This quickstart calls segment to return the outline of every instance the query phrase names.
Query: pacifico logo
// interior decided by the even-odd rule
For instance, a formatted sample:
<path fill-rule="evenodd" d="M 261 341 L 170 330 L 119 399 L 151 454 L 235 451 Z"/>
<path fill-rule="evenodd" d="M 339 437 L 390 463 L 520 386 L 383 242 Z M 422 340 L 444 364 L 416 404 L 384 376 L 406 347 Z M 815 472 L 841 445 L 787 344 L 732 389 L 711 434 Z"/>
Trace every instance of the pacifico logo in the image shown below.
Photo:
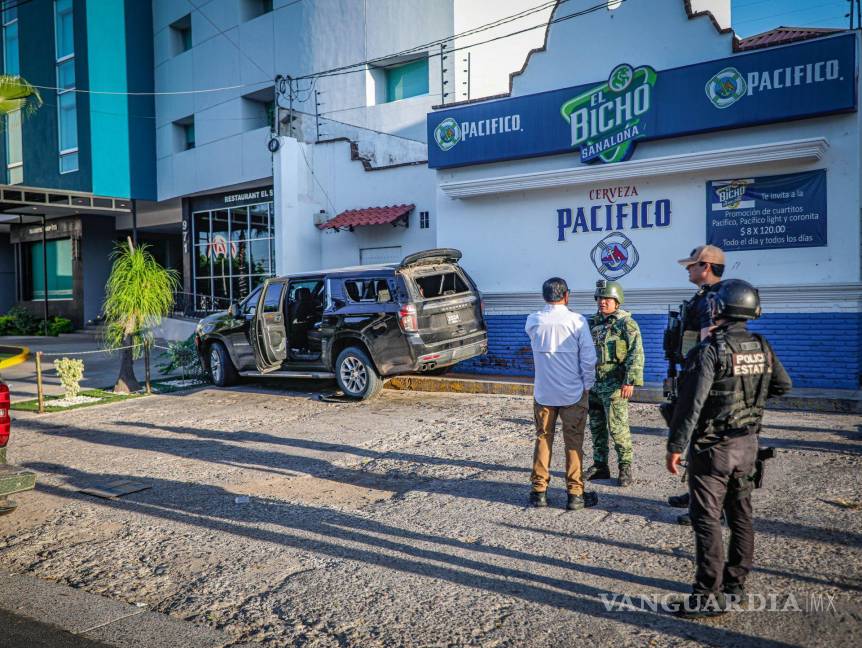
<path fill-rule="evenodd" d="M 646 66 L 635 68 L 627 64 L 620 64 L 612 71 L 607 82 L 589 90 L 563 104 L 560 110 L 562 117 L 571 125 L 571 146 L 580 148 L 581 162 L 588 162 L 598 159 L 607 163 L 618 162 L 629 158 L 635 140 L 646 135 L 642 118 L 650 109 L 652 101 L 652 91 L 658 75 L 653 68 Z"/>
<path fill-rule="evenodd" d="M 434 134 L 434 138 L 439 148 L 443 151 L 448 151 L 461 141 L 462 137 L 460 125 L 454 119 L 450 117 L 443 120 L 435 129 Z"/>
<path fill-rule="evenodd" d="M 746 94 L 747 88 L 745 80 L 740 72 L 735 67 L 729 67 L 722 70 L 712 77 L 707 83 L 705 87 L 706 94 L 715 107 L 721 109 L 727 108 L 735 103 Z"/>

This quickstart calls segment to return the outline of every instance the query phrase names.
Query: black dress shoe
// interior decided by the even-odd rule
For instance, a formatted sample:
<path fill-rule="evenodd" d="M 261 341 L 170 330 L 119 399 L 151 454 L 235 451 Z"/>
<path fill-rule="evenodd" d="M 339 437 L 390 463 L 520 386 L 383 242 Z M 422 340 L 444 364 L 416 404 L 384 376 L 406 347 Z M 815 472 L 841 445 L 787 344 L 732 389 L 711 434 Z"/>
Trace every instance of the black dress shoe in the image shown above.
<path fill-rule="evenodd" d="M 611 476 L 609 468 L 607 464 L 596 463 L 584 473 L 584 479 L 589 481 L 603 479 L 610 479 Z"/>
<path fill-rule="evenodd" d="M 531 491 L 530 495 L 529 500 L 530 505 L 534 507 L 547 507 L 548 503 L 547 499 L 546 492 Z"/>
<path fill-rule="evenodd" d="M 678 508 L 688 508 L 690 503 L 690 497 L 688 492 L 683 494 L 668 497 L 668 503 L 671 507 Z"/>

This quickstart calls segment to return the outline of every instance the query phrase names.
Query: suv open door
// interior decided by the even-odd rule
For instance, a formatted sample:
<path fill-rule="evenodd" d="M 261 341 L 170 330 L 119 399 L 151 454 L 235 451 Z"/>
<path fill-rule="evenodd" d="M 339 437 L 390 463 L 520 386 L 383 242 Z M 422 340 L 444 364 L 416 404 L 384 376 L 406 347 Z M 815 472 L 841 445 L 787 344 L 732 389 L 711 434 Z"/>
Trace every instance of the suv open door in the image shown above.
<path fill-rule="evenodd" d="M 268 280 L 262 290 L 250 332 L 251 341 L 254 352 L 257 369 L 262 373 L 266 373 L 278 370 L 287 357 L 287 342 L 283 304 L 286 285 L 283 281 L 273 280 Z"/>

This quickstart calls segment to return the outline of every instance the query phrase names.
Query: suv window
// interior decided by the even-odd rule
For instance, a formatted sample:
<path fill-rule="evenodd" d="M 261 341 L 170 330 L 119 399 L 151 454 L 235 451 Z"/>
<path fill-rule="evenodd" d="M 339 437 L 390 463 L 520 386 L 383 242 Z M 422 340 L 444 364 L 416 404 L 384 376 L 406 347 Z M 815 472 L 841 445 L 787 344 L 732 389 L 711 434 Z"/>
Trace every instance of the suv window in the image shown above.
<path fill-rule="evenodd" d="M 274 312 L 278 312 L 283 288 L 283 284 L 279 283 L 274 283 L 267 286 L 263 307 L 263 313 Z"/>
<path fill-rule="evenodd" d="M 355 279 L 345 280 L 344 285 L 345 292 L 351 302 L 360 303 L 367 303 L 371 302 L 380 303 L 388 303 L 393 301 L 392 291 L 387 280 L 379 278 L 367 278 L 365 279 Z"/>
<path fill-rule="evenodd" d="M 453 271 L 431 274 L 419 277 L 415 277 L 415 282 L 418 287 L 420 295 L 427 299 L 469 292 L 470 288 L 457 272 Z"/>
<path fill-rule="evenodd" d="M 243 315 L 254 315 L 259 297 L 260 296 L 261 286 L 258 286 L 246 297 L 240 302 L 240 310 Z"/>

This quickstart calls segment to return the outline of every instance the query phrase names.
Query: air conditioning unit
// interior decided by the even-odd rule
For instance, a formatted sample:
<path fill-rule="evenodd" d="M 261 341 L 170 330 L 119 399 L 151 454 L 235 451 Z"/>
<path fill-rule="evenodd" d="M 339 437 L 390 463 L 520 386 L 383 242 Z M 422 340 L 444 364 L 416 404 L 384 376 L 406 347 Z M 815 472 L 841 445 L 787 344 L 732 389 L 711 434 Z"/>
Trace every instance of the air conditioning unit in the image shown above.
<path fill-rule="evenodd" d="M 313 215 L 314 225 L 318 226 L 323 224 L 329 220 L 329 216 L 326 210 L 321 209 L 321 210 Z"/>

